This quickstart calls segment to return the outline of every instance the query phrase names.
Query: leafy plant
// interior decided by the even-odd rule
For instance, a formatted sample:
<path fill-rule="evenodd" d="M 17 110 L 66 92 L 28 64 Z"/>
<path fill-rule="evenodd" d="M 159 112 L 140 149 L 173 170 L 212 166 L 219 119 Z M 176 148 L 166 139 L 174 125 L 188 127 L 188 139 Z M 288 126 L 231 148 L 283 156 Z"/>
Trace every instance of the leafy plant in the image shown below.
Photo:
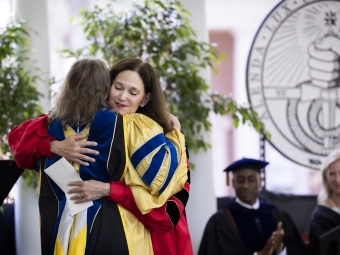
<path fill-rule="evenodd" d="M 134 4 L 130 12 L 114 13 L 111 3 L 103 8 L 98 5 L 91 11 L 82 10 L 78 17 L 88 41 L 88 45 L 80 49 L 73 50 L 65 49 L 61 52 L 67 57 L 85 55 L 101 55 L 106 57 L 110 64 L 127 57 L 140 57 L 152 64 L 158 72 L 164 87 L 164 92 L 170 107 L 171 112 L 179 118 L 182 130 L 186 137 L 186 141 L 190 150 L 197 152 L 201 149 L 209 148 L 200 131 L 209 131 L 211 127 L 208 117 L 210 111 L 220 114 L 231 114 L 236 128 L 240 123 L 252 125 L 257 131 L 265 133 L 268 139 L 269 135 L 265 130 L 264 126 L 255 112 L 248 106 L 240 106 L 230 97 L 210 92 L 208 83 L 200 75 L 200 70 L 209 67 L 215 72 L 213 64 L 225 58 L 209 44 L 197 41 L 195 33 L 189 24 L 189 13 L 183 9 L 179 0 L 160 1 L 154 0 L 148 0 L 142 5 Z M 29 32 L 23 20 L 17 20 L 0 29 L 0 117 L 0 148 L 5 152 L 9 151 L 7 140 L 7 134 L 10 129 L 28 119 L 38 115 L 42 112 L 39 102 L 41 94 L 36 90 L 35 83 L 39 80 L 38 69 L 27 68 L 28 64 L 28 59 L 25 54 L 29 51 Z M 36 174 L 32 171 L 24 171 L 24 178 L 29 186 L 36 186 L 37 181 Z"/>
<path fill-rule="evenodd" d="M 39 79 L 39 69 L 28 68 L 28 59 L 26 54 L 29 50 L 29 30 L 26 28 L 24 20 L 17 20 L 10 23 L 5 27 L 0 29 L 0 117 L 0 151 L 7 152 L 9 151 L 7 140 L 7 133 L 15 126 L 26 120 L 39 115 L 42 111 L 39 101 L 41 95 L 34 86 Z M 29 171 L 25 171 L 26 180 L 29 182 L 33 181 L 30 176 L 35 174 Z"/>
<path fill-rule="evenodd" d="M 240 121 L 244 124 L 249 123 L 259 132 L 264 132 L 268 139 L 269 135 L 265 130 L 264 126 L 258 116 L 250 107 L 238 105 L 231 97 L 223 96 L 216 92 L 210 93 L 208 82 L 200 76 L 200 69 L 209 67 L 216 72 L 213 65 L 225 57 L 208 43 L 196 41 L 196 32 L 191 28 L 189 20 L 189 12 L 183 9 L 180 0 L 147 0 L 142 5 L 134 3 L 130 11 L 116 14 L 111 3 L 103 7 L 96 5 L 92 11 L 84 10 L 80 11 L 78 20 L 82 27 L 88 41 L 88 45 L 76 50 L 63 49 L 62 54 L 66 57 L 78 57 L 82 55 L 102 55 L 112 64 L 121 59 L 129 57 L 140 57 L 150 63 L 158 72 L 164 87 L 164 93 L 169 104 L 171 112 L 178 117 L 181 123 L 181 130 L 185 135 L 188 148 L 196 153 L 201 149 L 207 149 L 210 145 L 204 140 L 201 131 L 210 131 L 211 127 L 208 117 L 210 111 L 220 114 L 231 114 L 236 128 Z"/>

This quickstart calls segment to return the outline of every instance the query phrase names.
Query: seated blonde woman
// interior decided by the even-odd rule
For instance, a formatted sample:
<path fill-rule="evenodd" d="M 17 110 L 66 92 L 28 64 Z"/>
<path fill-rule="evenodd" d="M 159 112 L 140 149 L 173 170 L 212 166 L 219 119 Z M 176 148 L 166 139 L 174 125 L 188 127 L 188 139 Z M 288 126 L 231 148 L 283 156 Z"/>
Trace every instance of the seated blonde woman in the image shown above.
<path fill-rule="evenodd" d="M 331 152 L 325 160 L 324 164 L 321 170 L 322 185 L 322 189 L 318 196 L 318 204 L 314 210 L 312 216 L 312 220 L 311 220 L 309 237 L 311 250 L 313 255 L 320 255 L 320 236 L 334 228 L 340 225 L 340 149 L 336 149 Z M 335 252 L 331 254 L 336 254 Z"/>

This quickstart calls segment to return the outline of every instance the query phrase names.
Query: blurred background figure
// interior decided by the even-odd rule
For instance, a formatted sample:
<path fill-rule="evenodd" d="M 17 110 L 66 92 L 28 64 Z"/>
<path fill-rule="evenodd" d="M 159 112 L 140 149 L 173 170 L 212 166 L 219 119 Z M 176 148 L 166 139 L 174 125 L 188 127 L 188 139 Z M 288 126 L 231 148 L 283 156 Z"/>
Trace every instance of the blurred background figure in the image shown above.
<path fill-rule="evenodd" d="M 234 162 L 225 169 L 227 173 L 227 185 L 229 180 L 228 175 L 229 171 L 234 173 L 232 183 L 236 193 L 236 197 L 230 202 L 224 208 L 213 215 L 208 222 L 202 239 L 199 251 L 199 255 L 232 254 L 245 254 L 272 255 L 270 254 L 290 255 L 294 254 L 299 255 L 307 254 L 305 248 L 299 233 L 293 222 L 288 214 L 280 210 L 274 205 L 265 202 L 259 199 L 259 193 L 261 189 L 261 185 L 260 170 L 270 163 L 264 161 L 248 158 L 243 158 Z"/>
<path fill-rule="evenodd" d="M 321 177 L 323 185 L 321 191 L 318 196 L 318 204 L 313 212 L 311 221 L 309 237 L 311 250 L 313 255 L 317 255 L 322 254 L 320 244 L 320 237 L 327 232 L 340 225 L 340 149 L 336 149 L 331 152 L 326 159 L 324 164 L 321 170 Z M 337 246 L 334 246 L 334 250 L 330 254 L 337 254 Z"/>

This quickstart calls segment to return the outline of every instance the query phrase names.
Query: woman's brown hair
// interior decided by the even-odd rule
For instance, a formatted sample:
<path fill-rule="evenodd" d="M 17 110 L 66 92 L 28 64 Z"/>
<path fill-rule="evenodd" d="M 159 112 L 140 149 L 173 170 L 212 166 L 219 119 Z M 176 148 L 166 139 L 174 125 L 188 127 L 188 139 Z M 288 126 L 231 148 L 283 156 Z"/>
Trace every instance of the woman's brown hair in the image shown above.
<path fill-rule="evenodd" d="M 132 71 L 137 72 L 142 80 L 144 85 L 145 93 L 150 93 L 151 97 L 150 101 L 143 107 L 139 106 L 136 113 L 140 113 L 145 115 L 149 117 L 158 123 L 163 128 L 165 133 L 170 132 L 173 128 L 172 124 L 170 120 L 170 115 L 167 103 L 166 103 L 164 95 L 160 85 L 159 78 L 154 69 L 149 63 L 145 62 L 138 58 L 128 58 L 117 62 L 111 69 L 110 73 L 112 81 L 114 81 L 117 75 L 122 72 L 128 70 Z"/>
<path fill-rule="evenodd" d="M 76 125 L 80 126 L 86 124 L 86 125 L 91 123 L 97 111 L 103 108 L 110 108 L 108 97 L 111 85 L 110 70 L 105 60 L 95 57 L 84 57 L 73 64 L 61 88 L 61 90 L 56 100 L 55 107 L 49 112 L 49 121 L 56 119 L 61 120 L 63 124 Z"/>

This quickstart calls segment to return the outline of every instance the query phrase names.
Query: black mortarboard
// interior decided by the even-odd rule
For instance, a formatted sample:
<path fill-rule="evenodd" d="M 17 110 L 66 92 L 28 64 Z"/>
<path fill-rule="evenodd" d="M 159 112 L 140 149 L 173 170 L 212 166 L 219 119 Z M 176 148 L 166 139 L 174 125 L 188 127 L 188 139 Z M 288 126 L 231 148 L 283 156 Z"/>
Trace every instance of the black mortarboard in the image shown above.
<path fill-rule="evenodd" d="M 228 186 L 229 184 L 229 172 L 233 172 L 233 173 L 239 170 L 250 169 L 255 170 L 259 172 L 266 166 L 270 163 L 265 161 L 255 159 L 247 158 L 243 158 L 241 159 L 236 161 L 231 164 L 226 168 L 223 170 L 228 173 L 226 173 L 227 179 L 226 178 L 227 184 Z"/>

